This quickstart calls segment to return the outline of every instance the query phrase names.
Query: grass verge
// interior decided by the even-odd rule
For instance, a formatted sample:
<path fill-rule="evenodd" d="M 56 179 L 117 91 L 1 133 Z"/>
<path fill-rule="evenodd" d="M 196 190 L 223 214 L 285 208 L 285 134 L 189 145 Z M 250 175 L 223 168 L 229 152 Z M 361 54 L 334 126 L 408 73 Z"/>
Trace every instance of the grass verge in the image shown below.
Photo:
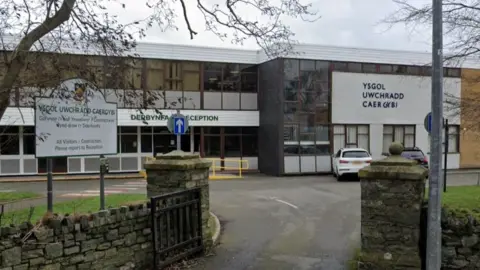
<path fill-rule="evenodd" d="M 54 204 L 53 208 L 53 212 L 60 215 L 69 214 L 85 214 L 99 211 L 100 201 L 98 197 L 92 197 L 88 198 L 85 198 L 64 202 Z M 47 211 L 47 205 L 42 205 L 33 208 L 33 212 L 31 214 L 31 218 L 29 218 L 31 209 L 24 209 L 5 213 L 1 218 L 0 223 L 3 226 L 13 224 L 15 225 L 30 220 L 31 223 L 35 223 L 41 219 Z M 146 201 L 146 195 L 142 194 L 114 194 L 106 196 L 106 208 L 112 208 L 126 205 L 139 204 Z"/>
<path fill-rule="evenodd" d="M 38 198 L 42 197 L 42 195 L 37 193 L 31 192 L 0 192 L 0 204 L 20 200 L 27 199 L 31 199 Z"/>
<path fill-rule="evenodd" d="M 450 208 L 466 209 L 473 210 L 480 210 L 480 186 L 456 186 L 452 187 L 447 187 L 447 192 L 442 194 L 442 204 Z M 428 197 L 428 191 L 427 194 Z"/>

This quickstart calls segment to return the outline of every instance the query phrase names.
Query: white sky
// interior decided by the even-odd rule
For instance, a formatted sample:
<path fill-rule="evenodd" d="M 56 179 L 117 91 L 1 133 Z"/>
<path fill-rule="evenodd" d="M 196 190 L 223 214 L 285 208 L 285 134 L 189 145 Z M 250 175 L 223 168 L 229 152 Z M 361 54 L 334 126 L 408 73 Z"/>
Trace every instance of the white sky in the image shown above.
<path fill-rule="evenodd" d="M 413 31 L 402 25 L 391 28 L 387 25 L 379 22 L 395 10 L 395 5 L 389 0 L 306 0 L 305 3 L 311 2 L 322 17 L 318 21 L 311 23 L 293 19 L 285 20 L 285 24 L 289 25 L 296 34 L 295 40 L 303 43 L 389 49 L 403 50 L 426 51 L 430 50 L 431 29 L 426 29 Z M 182 15 L 178 12 L 177 24 L 178 30 L 161 31 L 159 27 L 155 27 L 149 30 L 145 41 L 223 47 L 235 47 L 229 40 L 223 41 L 211 33 L 204 31 L 205 27 L 202 15 L 196 9 L 194 0 L 187 0 L 190 21 L 194 28 L 199 33 L 194 40 L 190 40 Z M 144 5 L 143 1 L 123 0 L 126 4 L 126 9 L 122 10 L 119 5 L 112 6 L 111 11 L 119 15 L 125 22 L 140 18 L 151 11 Z M 243 48 L 256 48 L 255 42 L 251 41 L 244 44 Z M 203 0 L 207 5 L 215 2 L 223 3 L 219 0 Z M 412 0 L 417 4 L 432 1 L 418 0 Z M 176 5 L 178 11 L 180 7 L 180 1 L 171 1 Z M 241 10 L 238 12 L 244 15 L 249 13 Z"/>

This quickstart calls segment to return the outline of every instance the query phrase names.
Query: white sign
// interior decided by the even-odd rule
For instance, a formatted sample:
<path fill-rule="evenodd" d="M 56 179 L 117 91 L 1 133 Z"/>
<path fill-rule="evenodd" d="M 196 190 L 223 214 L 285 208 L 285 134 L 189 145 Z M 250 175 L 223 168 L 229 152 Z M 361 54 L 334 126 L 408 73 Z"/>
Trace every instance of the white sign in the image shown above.
<path fill-rule="evenodd" d="M 86 81 L 79 79 L 73 79 L 63 82 L 59 89 L 54 92 L 53 97 L 35 97 L 35 104 L 36 157 L 82 156 L 109 154 L 117 154 L 117 105 L 113 103 L 107 103 L 101 94 L 91 89 Z"/>
<path fill-rule="evenodd" d="M 423 124 L 424 116 L 431 111 L 431 81 L 430 77 L 399 75 L 373 74 L 333 72 L 332 77 L 332 123 L 359 124 Z M 460 97 L 461 85 L 461 78 L 444 78 L 444 92 L 453 96 Z M 449 114 L 445 112 L 446 118 Z"/>

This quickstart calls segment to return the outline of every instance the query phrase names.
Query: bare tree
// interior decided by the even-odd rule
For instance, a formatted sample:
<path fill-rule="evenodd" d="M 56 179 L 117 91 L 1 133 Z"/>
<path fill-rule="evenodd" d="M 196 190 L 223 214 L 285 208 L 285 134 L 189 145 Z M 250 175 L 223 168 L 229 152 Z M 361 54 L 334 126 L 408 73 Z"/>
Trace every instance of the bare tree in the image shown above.
<path fill-rule="evenodd" d="M 302 4 L 300 0 L 227 0 L 212 5 L 206 0 L 195 0 L 196 7 L 194 11 L 186 7 L 193 2 L 182 0 L 159 0 L 129 1 L 129 5 L 148 5 L 150 12 L 141 19 L 127 23 L 120 23 L 117 17 L 109 12 L 111 5 L 117 4 L 126 9 L 127 5 L 118 0 L 0 0 L 0 38 L 2 55 L 0 61 L 3 71 L 0 75 L 0 120 L 10 104 L 13 89 L 22 89 L 23 99 L 48 92 L 64 78 L 74 75 L 84 77 L 96 85 L 105 78 L 96 76 L 76 60 L 75 54 L 102 55 L 112 60 L 107 62 L 111 69 L 116 69 L 118 74 L 124 74 L 133 60 L 121 65 L 115 63 L 118 57 L 134 58 L 136 41 L 145 37 L 145 30 L 157 24 L 162 30 L 178 29 L 179 22 L 185 24 L 189 35 L 192 39 L 203 29 L 190 23 L 189 14 L 195 12 L 203 16 L 206 29 L 224 40 L 228 39 L 235 44 L 241 44 L 248 39 L 254 39 L 270 58 L 291 52 L 294 44 L 293 33 L 288 26 L 282 23 L 283 17 L 290 17 L 316 20 L 316 12 L 311 10 L 311 4 Z M 72 54 L 66 59 L 60 59 L 53 54 Z M 258 15 L 258 20 L 247 19 L 253 14 Z M 237 12 L 243 8 L 248 10 L 248 14 Z M 125 96 L 126 101 L 136 98 Z M 147 100 L 158 98 L 149 96 Z M 176 21 L 179 16 L 181 22 Z"/>
<path fill-rule="evenodd" d="M 480 61 L 480 22 L 478 18 L 480 17 L 480 1 L 476 0 L 443 0 L 443 18 L 445 42 L 444 49 L 444 63 L 455 66 L 459 66 L 467 62 L 474 63 Z M 398 7 L 396 11 L 385 18 L 383 22 L 393 25 L 401 24 L 413 30 L 418 30 L 425 31 L 431 27 L 432 21 L 432 4 L 420 4 L 416 1 L 412 0 L 392 0 Z M 445 94 L 445 100 L 444 107 L 447 112 L 454 116 L 466 116 L 470 119 L 480 119 L 480 110 L 478 110 L 480 102 L 480 95 L 474 91 L 470 91 L 462 96 L 456 96 L 452 94 Z M 463 76 L 463 83 L 470 84 L 471 87 L 480 82 L 480 78 L 477 74 L 470 76 Z M 477 121 L 473 121 L 465 128 L 479 130 L 480 126 Z"/>

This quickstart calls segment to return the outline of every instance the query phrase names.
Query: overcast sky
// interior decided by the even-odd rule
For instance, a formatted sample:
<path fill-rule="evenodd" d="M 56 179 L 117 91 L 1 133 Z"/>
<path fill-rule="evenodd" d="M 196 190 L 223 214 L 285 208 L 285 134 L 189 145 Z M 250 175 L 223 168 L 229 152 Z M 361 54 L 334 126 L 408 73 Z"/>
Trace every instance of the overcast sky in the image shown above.
<path fill-rule="evenodd" d="M 388 25 L 380 23 L 382 19 L 395 11 L 395 5 L 389 0 L 311 0 L 315 8 L 322 17 L 318 21 L 311 23 L 293 19 L 284 21 L 297 33 L 295 39 L 303 43 L 359 47 L 422 51 L 430 50 L 431 31 L 427 29 L 413 31 L 401 24 L 390 29 Z M 176 24 L 179 30 L 162 31 L 157 26 L 149 30 L 146 41 L 222 47 L 234 47 L 229 40 L 223 41 L 211 33 L 204 31 L 205 27 L 202 15 L 195 8 L 195 0 L 187 1 L 190 21 L 194 28 L 199 33 L 194 40 L 190 40 L 183 18 L 179 13 Z M 141 4 L 133 5 L 134 0 L 127 5 L 126 12 L 113 6 L 112 10 L 126 20 L 136 19 L 149 12 L 148 8 Z M 255 43 L 251 41 L 244 44 L 243 48 L 256 48 Z M 219 0 L 202 0 L 207 3 L 224 2 Z M 248 14 L 248 11 L 239 10 L 240 14 Z M 422 3 L 426 0 L 414 0 L 415 3 Z M 181 4 L 177 1 L 177 6 Z"/>

